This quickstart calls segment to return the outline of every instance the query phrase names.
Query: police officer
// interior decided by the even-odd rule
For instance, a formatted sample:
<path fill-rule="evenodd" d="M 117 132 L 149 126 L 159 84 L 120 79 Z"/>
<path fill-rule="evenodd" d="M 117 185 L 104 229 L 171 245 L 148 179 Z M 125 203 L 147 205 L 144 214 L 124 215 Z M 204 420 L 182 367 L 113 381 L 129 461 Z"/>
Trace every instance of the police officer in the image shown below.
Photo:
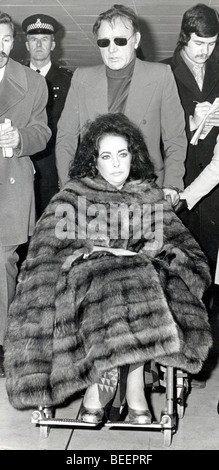
<path fill-rule="evenodd" d="M 47 106 L 48 124 L 52 132 L 52 137 L 48 143 L 45 151 L 35 154 L 32 158 L 36 171 L 35 178 L 35 190 L 37 218 L 39 218 L 49 202 L 51 198 L 58 190 L 58 179 L 55 161 L 55 145 L 57 129 L 57 123 L 62 112 L 72 76 L 72 72 L 57 65 L 51 61 L 51 53 L 55 48 L 55 34 L 61 25 L 53 18 L 47 15 L 41 14 L 35 14 L 25 19 L 22 24 L 22 28 L 26 35 L 26 47 L 30 55 L 30 60 L 29 67 L 43 75 L 45 78 L 48 86 L 49 96 Z"/>

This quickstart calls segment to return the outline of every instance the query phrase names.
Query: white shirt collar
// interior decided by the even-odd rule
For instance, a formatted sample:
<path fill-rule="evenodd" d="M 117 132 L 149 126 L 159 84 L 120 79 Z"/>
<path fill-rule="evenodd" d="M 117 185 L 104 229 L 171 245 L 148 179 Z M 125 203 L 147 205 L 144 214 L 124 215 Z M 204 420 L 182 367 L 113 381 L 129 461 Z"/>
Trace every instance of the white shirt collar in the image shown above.
<path fill-rule="evenodd" d="M 0 68 L 0 83 L 2 81 L 5 71 L 6 65 L 4 67 Z"/>
<path fill-rule="evenodd" d="M 39 69 L 40 68 L 36 67 L 30 62 L 30 68 L 36 71 L 36 70 L 40 70 L 40 74 L 44 76 L 45 77 L 49 70 L 51 66 L 51 61 L 49 61 L 49 63 L 44 66 L 43 67 Z"/>

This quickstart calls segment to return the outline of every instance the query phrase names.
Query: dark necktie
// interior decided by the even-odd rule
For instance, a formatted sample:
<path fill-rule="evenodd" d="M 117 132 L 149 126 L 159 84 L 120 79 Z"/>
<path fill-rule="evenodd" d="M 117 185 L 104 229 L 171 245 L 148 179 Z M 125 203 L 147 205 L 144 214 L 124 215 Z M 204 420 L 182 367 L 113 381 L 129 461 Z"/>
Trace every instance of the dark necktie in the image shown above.
<path fill-rule="evenodd" d="M 38 69 L 35 70 L 37 71 L 35 72 L 40 73 L 40 70 Z"/>
<path fill-rule="evenodd" d="M 193 68 L 195 74 L 195 78 L 200 89 L 201 90 L 202 90 L 203 82 L 203 66 L 201 65 L 195 65 Z"/>

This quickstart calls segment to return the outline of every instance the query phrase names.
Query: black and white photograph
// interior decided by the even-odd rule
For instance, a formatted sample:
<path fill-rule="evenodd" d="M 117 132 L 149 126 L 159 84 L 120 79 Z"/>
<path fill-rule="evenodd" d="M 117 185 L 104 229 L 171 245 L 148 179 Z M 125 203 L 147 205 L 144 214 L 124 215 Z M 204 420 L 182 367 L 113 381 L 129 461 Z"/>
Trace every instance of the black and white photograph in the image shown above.
<path fill-rule="evenodd" d="M 9 463 L 27 465 L 34 459 L 38 463 L 61 466 L 76 465 L 101 468 L 122 465 L 157 467 L 167 457 L 165 463 L 174 464 L 179 456 L 184 463 L 209 465 L 219 447 L 219 0 L 198 2 L 191 0 L 125 0 L 121 3 L 95 0 L 0 0 L 0 441 L 0 448 Z"/>

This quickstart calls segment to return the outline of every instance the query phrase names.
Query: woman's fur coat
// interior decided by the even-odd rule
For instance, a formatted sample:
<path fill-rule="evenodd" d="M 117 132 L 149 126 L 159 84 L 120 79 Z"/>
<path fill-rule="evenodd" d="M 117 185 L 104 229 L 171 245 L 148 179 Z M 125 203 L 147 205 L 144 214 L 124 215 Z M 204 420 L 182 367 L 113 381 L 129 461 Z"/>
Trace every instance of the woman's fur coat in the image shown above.
<path fill-rule="evenodd" d="M 76 392 L 84 389 L 99 378 L 104 371 L 122 365 L 153 360 L 164 365 L 172 365 L 194 374 L 200 370 L 211 345 L 211 335 L 206 312 L 202 299 L 203 293 L 210 283 L 209 268 L 203 252 L 163 197 L 163 192 L 155 184 L 132 182 L 127 182 L 121 192 L 101 178 L 72 180 L 52 200 L 36 226 L 29 248 L 28 255 L 22 267 L 15 297 L 10 309 L 5 344 L 5 367 L 7 392 L 13 406 L 20 409 L 29 407 L 59 405 Z M 102 246 L 102 252 L 92 251 L 95 245 Z M 121 219 L 116 209 L 119 203 L 121 211 Z M 106 250 L 116 248 L 114 254 Z M 128 218 L 125 211 L 128 207 Z"/>

